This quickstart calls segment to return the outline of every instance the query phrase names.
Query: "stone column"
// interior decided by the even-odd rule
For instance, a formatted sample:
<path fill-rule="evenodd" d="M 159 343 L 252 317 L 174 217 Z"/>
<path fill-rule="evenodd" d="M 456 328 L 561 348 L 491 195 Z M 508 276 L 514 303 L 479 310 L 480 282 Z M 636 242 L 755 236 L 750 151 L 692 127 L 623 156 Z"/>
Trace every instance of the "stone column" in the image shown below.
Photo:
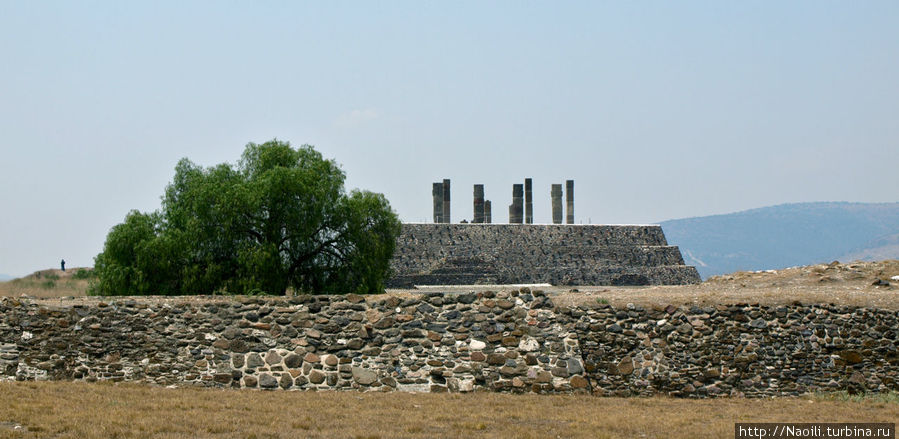
<path fill-rule="evenodd" d="M 574 180 L 566 180 L 566 204 L 567 208 L 566 223 L 569 224 L 574 224 Z"/>
<path fill-rule="evenodd" d="M 450 179 L 443 179 L 443 223 L 451 223 L 450 206 Z"/>
<path fill-rule="evenodd" d="M 491 205 L 491 201 L 489 200 L 485 200 L 484 205 L 484 222 L 488 224 L 492 222 Z"/>
<path fill-rule="evenodd" d="M 533 224 L 533 208 L 532 185 L 532 178 L 526 178 L 525 181 L 524 191 L 525 193 L 525 223 L 529 224 Z"/>
<path fill-rule="evenodd" d="M 433 219 L 434 223 L 443 223 L 443 184 L 439 182 L 432 183 L 433 212 Z"/>
<path fill-rule="evenodd" d="M 473 223 L 484 223 L 484 215 L 485 211 L 484 202 L 484 184 L 475 184 L 473 188 Z"/>
<path fill-rule="evenodd" d="M 562 224 L 562 184 L 552 184 L 551 187 L 552 217 L 553 224 Z"/>
<path fill-rule="evenodd" d="M 512 204 L 510 207 L 510 223 L 519 224 L 523 222 L 523 184 L 513 184 Z"/>

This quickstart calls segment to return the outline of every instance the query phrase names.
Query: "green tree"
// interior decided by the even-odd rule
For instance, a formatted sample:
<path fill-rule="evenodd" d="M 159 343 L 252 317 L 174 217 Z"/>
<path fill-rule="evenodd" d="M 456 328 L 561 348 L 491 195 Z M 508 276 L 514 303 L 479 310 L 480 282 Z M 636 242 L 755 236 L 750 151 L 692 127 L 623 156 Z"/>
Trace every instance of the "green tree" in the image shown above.
<path fill-rule="evenodd" d="M 109 232 L 103 252 L 96 257 L 95 269 L 98 279 L 92 290 L 94 294 L 181 294 L 218 292 L 244 293 L 258 291 L 283 295 L 289 288 L 305 293 L 369 293 L 383 290 L 400 225 L 384 195 L 357 190 L 347 194 L 344 188 L 345 175 L 334 161 L 323 159 L 321 154 L 308 145 L 295 149 L 285 142 L 274 140 L 260 145 L 249 143 L 236 167 L 226 164 L 204 169 L 184 158 L 178 163 L 172 183 L 166 188 L 161 211 L 150 214 L 132 212 Z"/>

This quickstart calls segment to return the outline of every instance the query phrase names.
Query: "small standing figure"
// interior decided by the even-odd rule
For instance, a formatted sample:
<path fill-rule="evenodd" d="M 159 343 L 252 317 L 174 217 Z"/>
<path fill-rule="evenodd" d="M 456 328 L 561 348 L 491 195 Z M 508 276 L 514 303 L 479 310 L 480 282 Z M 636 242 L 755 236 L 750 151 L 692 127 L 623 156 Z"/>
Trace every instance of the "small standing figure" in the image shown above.
<path fill-rule="evenodd" d="M 64 273 L 65 271 L 65 261 L 66 260 L 62 259 L 60 265 L 61 263 L 61 269 Z"/>

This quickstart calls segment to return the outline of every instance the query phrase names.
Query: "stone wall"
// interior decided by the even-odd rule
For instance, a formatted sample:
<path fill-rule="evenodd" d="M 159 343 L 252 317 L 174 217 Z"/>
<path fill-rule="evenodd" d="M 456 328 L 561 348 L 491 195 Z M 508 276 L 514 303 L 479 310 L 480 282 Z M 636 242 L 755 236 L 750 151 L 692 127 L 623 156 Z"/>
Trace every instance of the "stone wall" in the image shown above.
<path fill-rule="evenodd" d="M 21 299 L 0 298 L 0 378 L 12 380 L 102 380 L 147 382 L 162 385 L 189 385 L 273 389 L 350 389 L 370 391 L 431 391 L 580 392 L 601 395 L 640 395 L 663 394 L 683 397 L 796 395 L 815 390 L 899 391 L 898 311 L 829 305 L 798 305 L 792 306 L 724 305 L 704 308 L 628 306 L 620 309 L 601 304 L 559 309 L 543 292 L 524 289 L 514 292 L 388 296 L 365 300 L 362 296 L 304 296 L 292 298 L 122 298 L 111 300 L 88 298 L 61 300 L 53 305 Z"/>
<path fill-rule="evenodd" d="M 395 273 L 388 283 L 388 287 L 409 287 L 416 285 L 500 284 L 613 285 L 687 284 L 701 282 L 695 267 L 686 266 L 678 248 L 667 244 L 661 226 L 646 226 L 495 224 L 404 224 L 391 265 Z"/>

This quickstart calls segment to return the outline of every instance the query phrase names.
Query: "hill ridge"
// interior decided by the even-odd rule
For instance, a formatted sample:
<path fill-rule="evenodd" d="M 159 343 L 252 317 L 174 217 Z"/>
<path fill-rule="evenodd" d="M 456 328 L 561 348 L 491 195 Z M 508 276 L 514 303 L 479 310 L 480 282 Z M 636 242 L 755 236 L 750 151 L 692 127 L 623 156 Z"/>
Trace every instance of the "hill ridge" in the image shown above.
<path fill-rule="evenodd" d="M 660 222 L 670 244 L 680 246 L 686 262 L 696 266 L 702 277 L 739 271 L 771 269 L 813 264 L 849 258 L 867 260 L 899 258 L 899 202 L 870 203 L 841 201 L 786 203 L 730 213 L 670 220 Z"/>

